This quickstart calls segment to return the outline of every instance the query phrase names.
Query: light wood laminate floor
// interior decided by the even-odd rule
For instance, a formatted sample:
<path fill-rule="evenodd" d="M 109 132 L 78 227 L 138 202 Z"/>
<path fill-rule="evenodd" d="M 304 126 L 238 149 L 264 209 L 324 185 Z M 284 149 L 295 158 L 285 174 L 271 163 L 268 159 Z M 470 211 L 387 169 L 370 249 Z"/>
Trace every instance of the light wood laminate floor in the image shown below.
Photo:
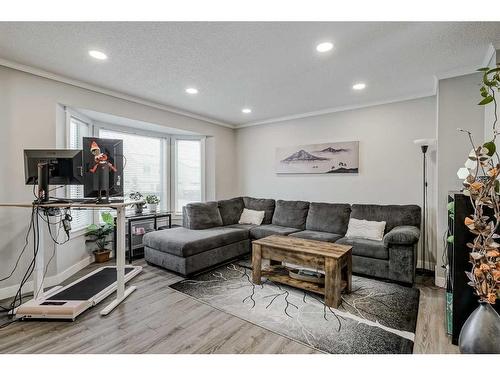
<path fill-rule="evenodd" d="M 113 296 L 81 315 L 75 322 L 53 321 L 30 321 L 16 322 L 0 330 L 0 353 L 319 353 L 314 349 L 206 305 L 167 287 L 183 278 L 165 270 L 151 266 L 141 260 L 134 263 L 144 267 L 143 272 L 129 283 L 139 288 L 130 297 L 105 318 L 98 313 L 111 300 Z M 420 304 L 414 349 L 414 353 L 458 353 L 457 347 L 452 345 L 444 332 L 444 291 L 428 282 L 421 282 L 417 285 L 421 291 Z M 66 281 L 64 285 L 94 269 L 98 265 L 91 265 Z"/>

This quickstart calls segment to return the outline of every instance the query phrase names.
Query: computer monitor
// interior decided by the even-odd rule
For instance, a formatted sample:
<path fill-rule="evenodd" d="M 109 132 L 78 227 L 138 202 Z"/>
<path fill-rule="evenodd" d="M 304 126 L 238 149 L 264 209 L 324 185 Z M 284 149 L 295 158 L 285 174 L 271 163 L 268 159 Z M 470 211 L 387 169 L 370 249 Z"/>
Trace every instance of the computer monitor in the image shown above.
<path fill-rule="evenodd" d="M 83 162 L 82 150 L 54 149 L 41 149 L 35 150 L 24 150 L 25 179 L 27 185 L 38 185 L 38 200 L 42 202 L 49 202 L 49 185 L 80 185 L 84 183 Z"/>
<path fill-rule="evenodd" d="M 90 137 L 83 137 L 83 157 L 84 179 L 84 196 L 87 198 L 97 198 L 100 202 L 104 197 L 106 200 L 110 197 L 123 197 L 123 141 L 118 139 L 110 139 Z"/>

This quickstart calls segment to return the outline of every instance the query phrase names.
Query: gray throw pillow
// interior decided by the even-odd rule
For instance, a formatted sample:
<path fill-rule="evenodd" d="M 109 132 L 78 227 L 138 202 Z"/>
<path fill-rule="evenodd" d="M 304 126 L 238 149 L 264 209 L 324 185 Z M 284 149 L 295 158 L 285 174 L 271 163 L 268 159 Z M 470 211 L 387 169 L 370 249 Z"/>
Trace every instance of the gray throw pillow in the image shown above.
<path fill-rule="evenodd" d="M 205 229 L 224 225 L 218 207 L 218 202 L 207 202 L 205 203 L 191 203 L 185 206 L 185 211 L 187 215 L 187 220 L 190 229 Z"/>
<path fill-rule="evenodd" d="M 218 201 L 218 206 L 223 223 L 223 225 L 230 225 L 238 223 L 244 208 L 243 199 L 240 197 L 224 200 Z"/>
<path fill-rule="evenodd" d="M 262 224 L 271 224 L 272 219 L 275 208 L 275 199 L 263 199 L 248 197 L 243 197 L 244 204 L 245 208 L 257 211 L 265 211 L 265 216 Z"/>
<path fill-rule="evenodd" d="M 344 235 L 346 233 L 350 216 L 351 209 L 349 204 L 343 204 L 323 203 L 311 202 L 310 205 L 306 222 L 306 229 L 308 230 L 326 232 Z"/>
<path fill-rule="evenodd" d="M 276 208 L 272 220 L 272 224 L 286 227 L 290 227 L 300 229 L 305 229 L 307 215 L 308 215 L 309 206 L 309 202 L 301 201 L 290 201 L 278 200 L 276 203 Z"/>

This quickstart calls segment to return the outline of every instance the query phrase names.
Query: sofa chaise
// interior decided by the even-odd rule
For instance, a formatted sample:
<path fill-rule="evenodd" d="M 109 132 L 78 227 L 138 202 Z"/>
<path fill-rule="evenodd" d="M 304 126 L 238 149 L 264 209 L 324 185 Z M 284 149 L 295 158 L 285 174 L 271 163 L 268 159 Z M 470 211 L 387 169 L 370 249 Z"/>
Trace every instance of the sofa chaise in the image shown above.
<path fill-rule="evenodd" d="M 239 197 L 216 202 L 194 203 L 186 205 L 183 210 L 183 226 L 175 228 L 147 233 L 144 237 L 145 259 L 148 263 L 159 266 L 183 275 L 189 275 L 240 256 L 250 252 L 252 240 L 276 234 L 351 245 L 353 257 L 353 272 L 403 283 L 413 283 L 415 278 L 417 247 L 421 215 L 420 207 L 415 205 L 392 205 L 338 204 Z M 385 233 L 382 241 L 345 238 L 350 218 L 386 222 Z M 237 224 L 244 208 L 266 212 L 261 225 Z"/>

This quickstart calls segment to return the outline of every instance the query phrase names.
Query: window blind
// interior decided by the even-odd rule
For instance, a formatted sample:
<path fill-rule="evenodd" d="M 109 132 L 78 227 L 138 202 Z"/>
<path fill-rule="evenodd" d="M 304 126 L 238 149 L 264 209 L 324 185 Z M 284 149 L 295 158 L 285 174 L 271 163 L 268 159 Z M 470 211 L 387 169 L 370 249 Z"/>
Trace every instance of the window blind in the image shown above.
<path fill-rule="evenodd" d="M 82 121 L 75 117 L 70 116 L 69 127 L 68 147 L 71 149 L 82 149 L 83 145 L 83 137 L 89 136 L 90 132 L 90 125 Z M 88 210 L 71 210 L 72 219 L 72 231 L 76 231 L 84 228 L 92 223 L 92 211 Z M 83 185 L 70 185 L 68 188 L 68 194 L 71 199 L 80 199 L 84 197 Z"/>
<path fill-rule="evenodd" d="M 178 139 L 176 142 L 176 173 L 175 190 L 176 202 L 175 206 L 178 213 L 182 212 L 182 208 L 187 204 L 191 202 L 199 202 L 202 198 L 202 187 L 201 144 L 201 140 L 184 140 Z"/>
<path fill-rule="evenodd" d="M 165 176 L 167 171 L 164 148 L 166 140 L 164 138 L 144 136 L 135 134 L 101 128 L 99 131 L 99 137 L 103 138 L 118 139 L 123 139 L 124 159 L 124 194 L 126 199 L 131 192 L 139 191 L 144 196 L 152 194 L 160 197 L 160 207 L 167 208 L 167 186 Z"/>

